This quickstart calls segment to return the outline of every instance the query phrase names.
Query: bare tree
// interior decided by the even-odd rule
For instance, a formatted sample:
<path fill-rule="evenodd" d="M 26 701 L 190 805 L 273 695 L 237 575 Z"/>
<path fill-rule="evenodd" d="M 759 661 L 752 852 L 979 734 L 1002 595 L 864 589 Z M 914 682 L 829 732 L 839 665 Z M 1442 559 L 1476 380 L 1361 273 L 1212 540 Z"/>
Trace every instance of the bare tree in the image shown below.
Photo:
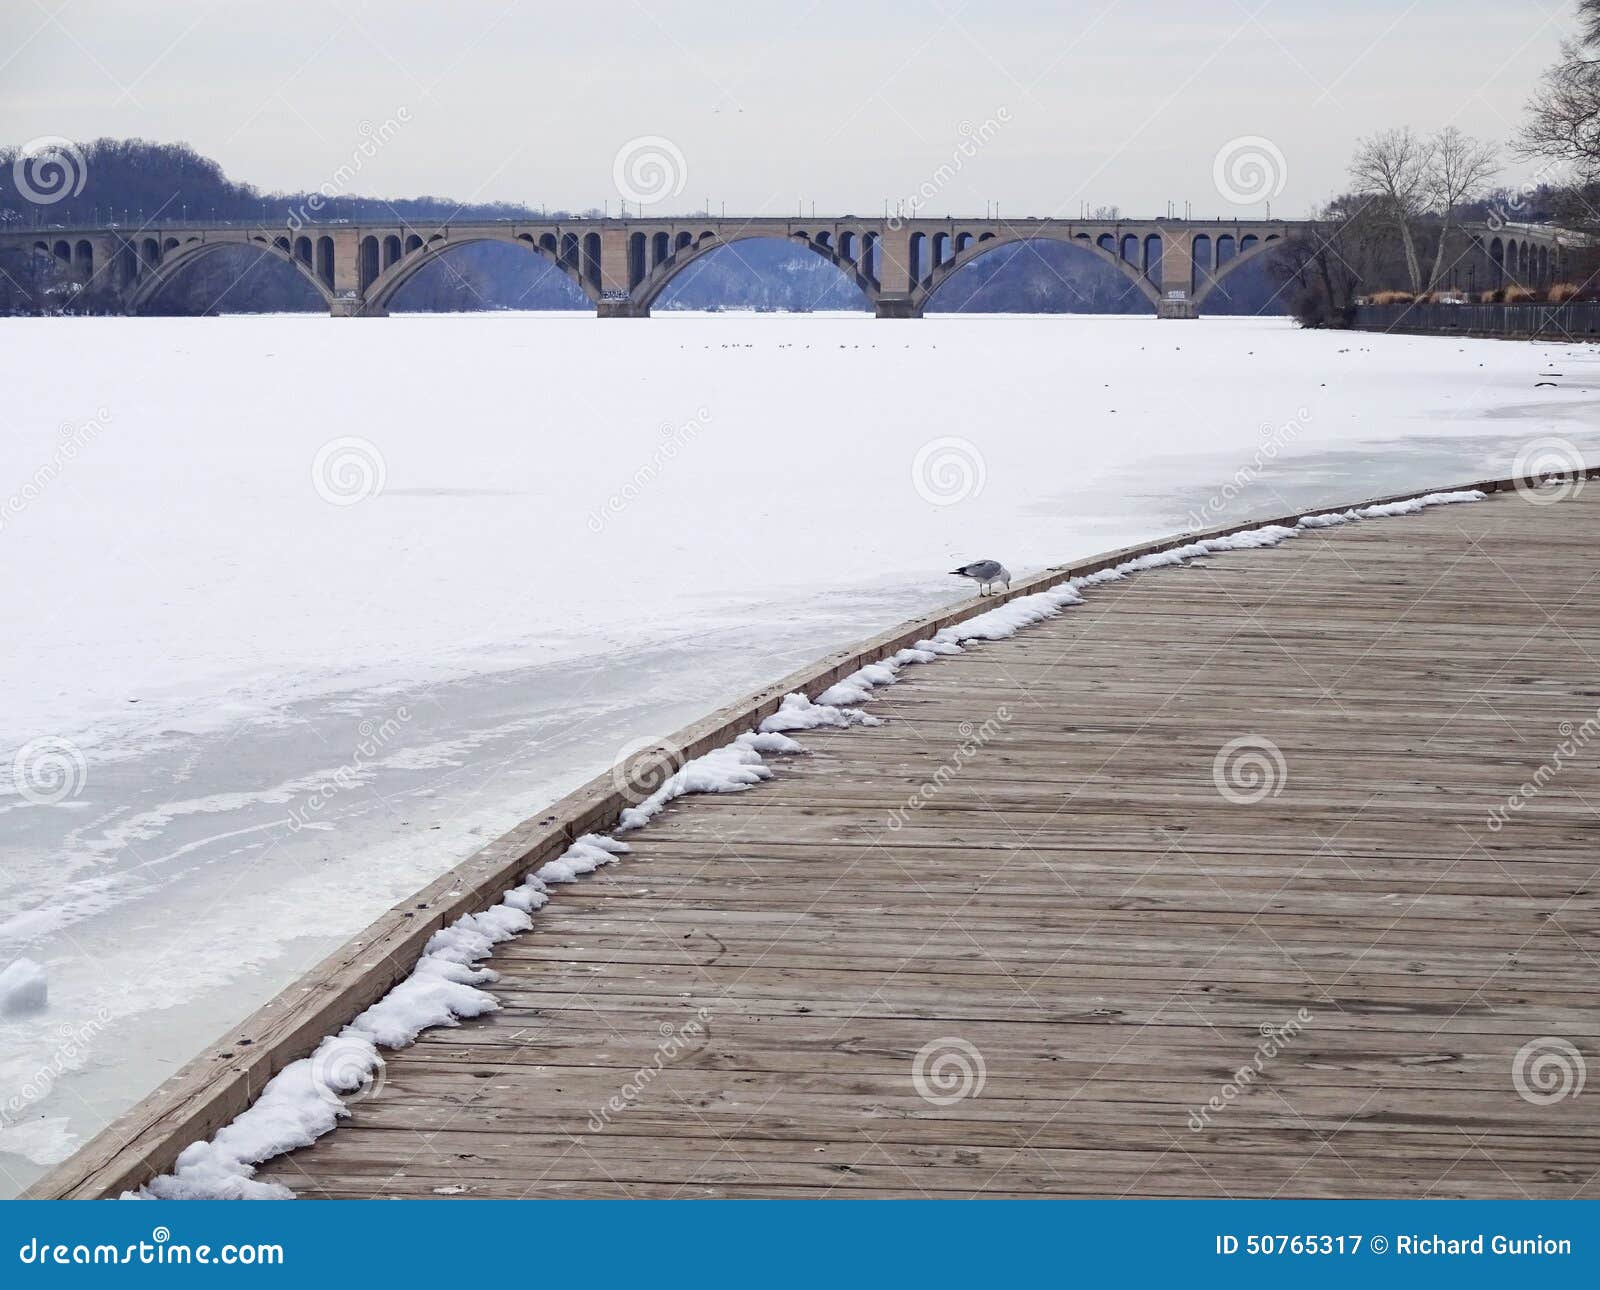
<path fill-rule="evenodd" d="M 1433 164 L 1433 146 L 1406 127 L 1381 132 L 1359 142 L 1350 170 L 1351 177 L 1363 193 L 1368 194 L 1399 236 L 1405 255 L 1407 269 L 1414 292 L 1423 291 L 1422 273 L 1416 244 L 1415 225 L 1427 208 Z"/>
<path fill-rule="evenodd" d="M 1579 36 L 1562 42 L 1560 60 L 1545 72 L 1542 85 L 1528 104 L 1529 117 L 1515 140 L 1516 151 L 1524 157 L 1538 157 L 1571 164 L 1582 181 L 1600 179 L 1600 0 L 1578 0 Z"/>
<path fill-rule="evenodd" d="M 1293 231 L 1271 255 L 1268 268 L 1279 281 L 1293 290 L 1288 297 L 1291 309 L 1304 326 L 1348 326 L 1363 290 L 1390 277 L 1395 270 L 1395 242 L 1387 220 L 1376 211 L 1369 193 L 1337 197 L 1318 211 L 1312 225 Z"/>
<path fill-rule="evenodd" d="M 1452 125 L 1444 127 L 1426 146 L 1430 156 L 1425 178 L 1425 198 L 1427 206 L 1438 213 L 1441 220 L 1433 265 L 1427 281 L 1426 290 L 1435 290 L 1443 272 L 1448 238 L 1456 209 L 1479 194 L 1500 169 L 1494 146 L 1472 138 Z"/>

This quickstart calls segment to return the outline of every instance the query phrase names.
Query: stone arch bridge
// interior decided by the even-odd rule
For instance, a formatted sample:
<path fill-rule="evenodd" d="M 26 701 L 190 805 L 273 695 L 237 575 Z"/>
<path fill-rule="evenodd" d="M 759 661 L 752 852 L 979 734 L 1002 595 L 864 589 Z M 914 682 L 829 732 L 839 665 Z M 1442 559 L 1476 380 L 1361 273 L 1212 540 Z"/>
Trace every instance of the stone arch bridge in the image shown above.
<path fill-rule="evenodd" d="M 1226 277 L 1298 230 L 1315 234 L 1314 223 L 1289 221 L 898 219 L 844 217 L 818 218 L 622 218 L 513 221 L 321 223 L 290 227 L 248 223 L 25 229 L 0 232 L 0 246 L 53 258 L 77 278 L 117 297 L 128 312 L 139 313 L 190 267 L 224 248 L 247 246 L 291 264 L 336 316 L 383 316 L 399 289 L 424 266 L 463 245 L 493 241 L 518 246 L 549 261 L 591 301 L 601 317 L 647 317 L 655 300 L 688 265 L 716 249 L 759 237 L 801 245 L 847 274 L 880 317 L 918 318 L 953 273 L 1000 247 L 1038 239 L 1068 243 L 1114 267 L 1140 291 L 1160 318 L 1193 318 Z M 1468 230 L 1475 253 L 1485 260 L 1485 280 L 1550 280 L 1562 270 L 1563 248 L 1557 230 L 1519 227 L 1513 239 L 1489 228 Z"/>

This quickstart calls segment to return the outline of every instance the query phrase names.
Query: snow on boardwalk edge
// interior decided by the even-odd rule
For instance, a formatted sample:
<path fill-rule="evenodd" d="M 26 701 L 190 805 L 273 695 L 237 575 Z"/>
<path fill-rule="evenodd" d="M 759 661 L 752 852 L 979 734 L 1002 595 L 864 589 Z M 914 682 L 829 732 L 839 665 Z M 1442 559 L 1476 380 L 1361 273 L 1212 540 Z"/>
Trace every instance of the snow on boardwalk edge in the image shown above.
<path fill-rule="evenodd" d="M 306 1057 L 290 1063 L 267 1083 L 254 1103 L 208 1141 L 193 1143 L 180 1154 L 172 1172 L 156 1178 L 125 1199 L 294 1199 L 288 1187 L 254 1180 L 255 1165 L 316 1141 L 350 1113 L 341 1096 L 366 1088 L 384 1064 L 378 1049 L 407 1048 L 425 1031 L 496 1011 L 500 1002 L 487 988 L 499 978 L 493 970 L 478 965 L 501 943 L 533 928 L 533 916 L 549 902 L 551 885 L 574 881 L 628 852 L 628 844 L 608 835 L 587 834 L 504 893 L 503 902 L 445 925 L 431 937 L 411 974 Z M 1179 565 L 1220 552 L 1275 546 L 1304 532 L 1368 520 L 1414 514 L 1432 506 L 1485 500 L 1482 490 L 1435 492 L 1394 502 L 1301 516 L 1294 526 L 1269 524 L 1140 556 L 976 614 L 834 683 L 813 700 L 798 692 L 786 695 L 777 711 L 731 742 L 688 761 L 645 800 L 622 811 L 615 834 L 643 828 L 674 799 L 693 794 L 743 791 L 773 776 L 767 756 L 804 754 L 805 749 L 789 732 L 881 724 L 880 719 L 857 709 L 878 689 L 896 683 L 903 668 L 962 652 L 963 642 L 1002 640 L 1084 601 L 1082 591 L 1148 569 Z"/>

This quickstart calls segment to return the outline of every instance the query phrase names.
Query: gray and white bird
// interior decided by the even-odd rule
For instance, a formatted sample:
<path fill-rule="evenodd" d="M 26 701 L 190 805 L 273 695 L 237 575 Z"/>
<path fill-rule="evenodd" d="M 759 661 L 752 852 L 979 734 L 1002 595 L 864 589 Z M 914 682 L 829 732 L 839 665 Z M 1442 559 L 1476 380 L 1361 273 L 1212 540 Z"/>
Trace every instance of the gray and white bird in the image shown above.
<path fill-rule="evenodd" d="M 1012 575 L 1001 563 L 992 559 L 983 559 L 963 566 L 950 572 L 954 576 L 960 576 L 972 579 L 980 585 L 980 595 L 987 595 L 990 588 L 997 583 L 1003 583 L 1008 591 Z"/>

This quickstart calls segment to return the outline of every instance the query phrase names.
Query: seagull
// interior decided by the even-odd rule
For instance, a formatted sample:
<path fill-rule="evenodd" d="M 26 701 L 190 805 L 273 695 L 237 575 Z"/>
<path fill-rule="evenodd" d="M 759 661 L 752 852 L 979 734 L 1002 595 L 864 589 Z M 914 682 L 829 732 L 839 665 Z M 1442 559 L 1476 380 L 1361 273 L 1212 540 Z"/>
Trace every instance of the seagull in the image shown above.
<path fill-rule="evenodd" d="M 950 572 L 954 576 L 968 577 L 980 585 L 980 595 L 987 595 L 990 587 L 997 583 L 1004 583 L 1008 591 L 1012 575 L 1002 564 L 992 559 L 983 559 L 963 566 Z"/>

